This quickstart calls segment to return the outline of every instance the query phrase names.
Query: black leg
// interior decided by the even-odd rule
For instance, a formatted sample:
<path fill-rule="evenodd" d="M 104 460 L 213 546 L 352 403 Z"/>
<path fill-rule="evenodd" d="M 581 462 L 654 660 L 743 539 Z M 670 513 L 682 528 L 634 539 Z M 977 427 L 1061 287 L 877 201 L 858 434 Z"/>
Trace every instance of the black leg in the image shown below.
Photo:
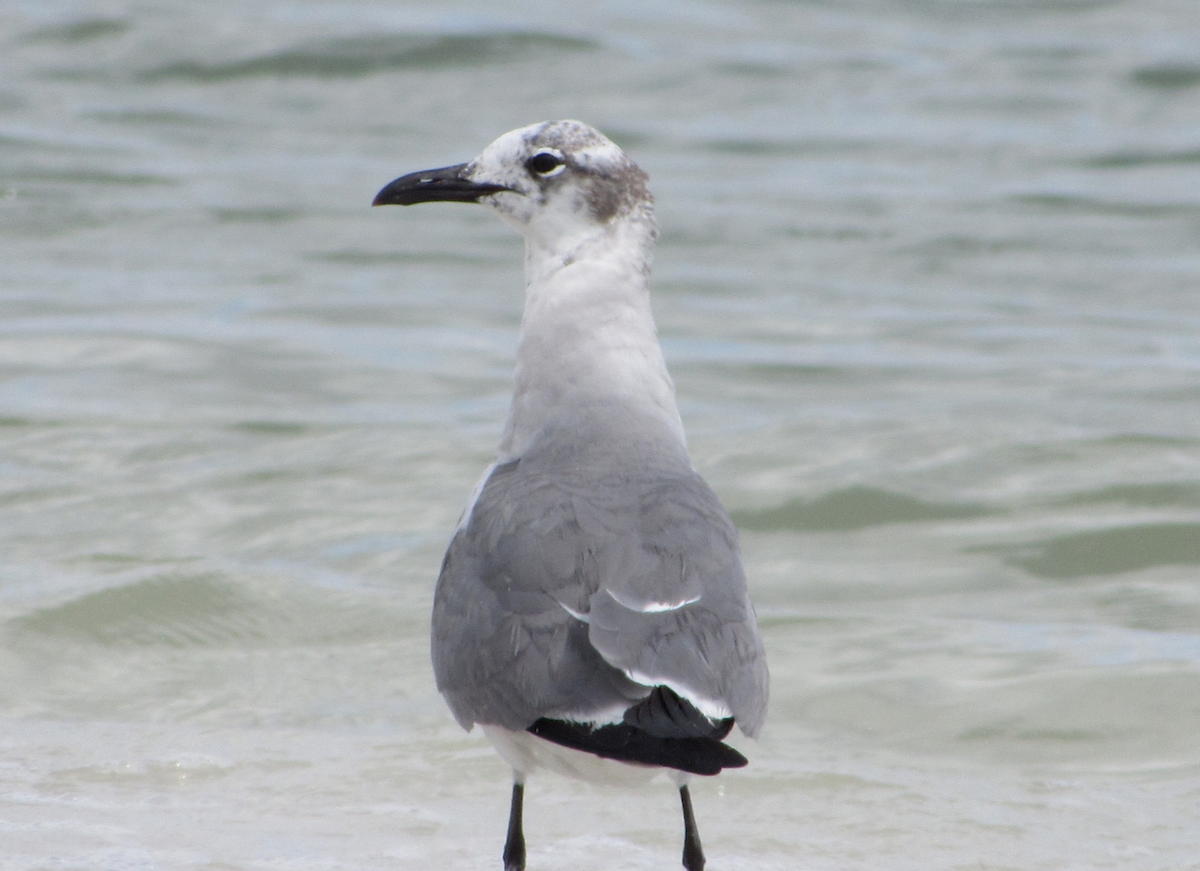
<path fill-rule="evenodd" d="M 509 822 L 507 836 L 503 854 L 503 858 L 505 871 L 524 871 L 526 860 L 526 852 L 522 821 L 523 807 L 523 783 L 514 782 L 513 786 Z"/>
<path fill-rule="evenodd" d="M 684 841 L 682 859 L 683 867 L 689 871 L 703 871 L 705 860 L 695 819 L 688 786 L 684 785 L 680 787 L 680 792 L 684 821 Z"/>

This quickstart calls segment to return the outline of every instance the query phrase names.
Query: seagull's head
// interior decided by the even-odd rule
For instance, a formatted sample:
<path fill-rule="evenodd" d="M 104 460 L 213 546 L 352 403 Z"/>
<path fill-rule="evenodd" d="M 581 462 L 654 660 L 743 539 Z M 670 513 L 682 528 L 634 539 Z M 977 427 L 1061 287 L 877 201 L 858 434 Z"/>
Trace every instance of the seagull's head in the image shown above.
<path fill-rule="evenodd" d="M 613 142 L 593 128 L 579 121 L 565 120 L 535 124 L 506 133 L 487 146 L 479 156 L 467 163 L 403 175 L 383 188 L 375 198 L 373 205 L 408 205 L 427 202 L 478 202 L 491 206 L 531 242 L 554 250 L 596 234 L 617 223 L 634 222 L 645 225 L 653 237 L 652 198 L 646 186 L 647 176 Z"/>

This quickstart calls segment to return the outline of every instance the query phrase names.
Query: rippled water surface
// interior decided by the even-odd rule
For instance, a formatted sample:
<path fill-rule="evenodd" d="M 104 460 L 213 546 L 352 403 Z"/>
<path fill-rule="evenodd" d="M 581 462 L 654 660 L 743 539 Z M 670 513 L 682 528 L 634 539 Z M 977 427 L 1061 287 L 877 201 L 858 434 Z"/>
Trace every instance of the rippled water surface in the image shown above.
<path fill-rule="evenodd" d="M 458 730 L 431 684 L 426 616 L 442 551 L 473 482 L 491 455 L 505 411 L 521 296 L 520 240 L 481 208 L 369 209 L 375 190 L 402 172 L 464 161 L 506 129 L 553 117 L 579 117 L 602 128 L 651 173 L 662 230 L 654 281 L 656 311 L 696 461 L 737 520 L 774 677 L 771 719 L 748 768 L 693 788 L 711 869 L 1200 869 L 1200 21 L 1194 0 L 529 3 L 517 8 L 387 2 L 12 2 L 0 8 L 0 741 L 0 869 L 499 868 L 509 774 L 481 737 Z M 681 832 L 668 783 L 630 793 L 544 777 L 531 781 L 526 807 L 531 869 L 674 868 Z"/>

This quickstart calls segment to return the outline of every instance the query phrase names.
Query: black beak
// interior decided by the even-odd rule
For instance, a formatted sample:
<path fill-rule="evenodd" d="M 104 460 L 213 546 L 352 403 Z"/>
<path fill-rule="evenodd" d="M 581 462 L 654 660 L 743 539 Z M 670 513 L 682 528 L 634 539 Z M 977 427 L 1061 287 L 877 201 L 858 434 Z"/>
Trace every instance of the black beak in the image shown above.
<path fill-rule="evenodd" d="M 469 164 L 463 164 L 411 173 L 396 179 L 381 189 L 374 199 L 372 206 L 390 205 L 409 205 L 427 202 L 477 202 L 481 197 L 511 189 L 501 185 L 476 182 L 463 177 L 463 173 Z"/>

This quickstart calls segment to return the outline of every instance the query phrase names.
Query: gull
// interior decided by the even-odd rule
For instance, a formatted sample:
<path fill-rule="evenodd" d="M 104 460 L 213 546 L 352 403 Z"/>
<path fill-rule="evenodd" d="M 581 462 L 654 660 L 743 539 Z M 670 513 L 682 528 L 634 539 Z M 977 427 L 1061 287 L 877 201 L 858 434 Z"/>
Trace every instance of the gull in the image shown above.
<path fill-rule="evenodd" d="M 692 775 L 710 776 L 748 761 L 724 741 L 735 723 L 749 738 L 758 736 L 766 716 L 769 672 L 742 568 L 735 527 L 715 495 L 692 466 L 670 376 L 657 338 L 647 283 L 656 228 L 646 175 L 609 139 L 581 121 L 565 120 L 531 125 L 502 135 L 468 163 L 403 175 L 381 189 L 373 205 L 461 202 L 487 204 L 525 238 L 526 291 L 516 362 L 514 394 L 496 457 L 476 486 L 454 533 L 437 580 L 432 616 L 432 656 L 436 682 L 457 721 L 469 731 L 477 723 L 513 771 L 509 825 L 502 857 L 506 871 L 523 871 L 527 862 L 522 817 L 526 777 L 540 767 L 593 782 L 629 782 L 669 771 L 679 791 L 684 821 L 683 867 L 700 871 L 705 863 L 688 785 Z"/>

